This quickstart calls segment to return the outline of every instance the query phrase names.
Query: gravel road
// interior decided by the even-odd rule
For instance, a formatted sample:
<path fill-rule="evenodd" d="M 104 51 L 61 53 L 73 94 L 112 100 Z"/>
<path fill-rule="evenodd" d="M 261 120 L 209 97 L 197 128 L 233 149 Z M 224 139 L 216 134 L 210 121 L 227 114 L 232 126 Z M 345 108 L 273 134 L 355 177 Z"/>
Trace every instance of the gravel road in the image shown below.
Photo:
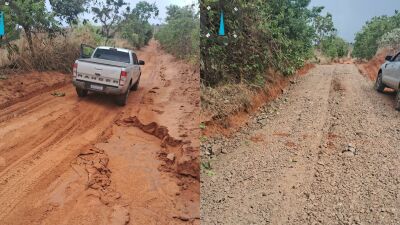
<path fill-rule="evenodd" d="M 203 162 L 210 160 L 212 170 L 203 170 L 201 180 L 201 216 L 202 224 L 375 224 L 400 224 L 400 113 L 394 110 L 394 93 L 389 91 L 383 94 L 373 91 L 373 83 L 362 76 L 353 64 L 319 65 L 307 75 L 299 78 L 291 84 L 279 99 L 260 110 L 242 130 L 229 139 L 217 138 L 208 141 L 202 145 Z"/>

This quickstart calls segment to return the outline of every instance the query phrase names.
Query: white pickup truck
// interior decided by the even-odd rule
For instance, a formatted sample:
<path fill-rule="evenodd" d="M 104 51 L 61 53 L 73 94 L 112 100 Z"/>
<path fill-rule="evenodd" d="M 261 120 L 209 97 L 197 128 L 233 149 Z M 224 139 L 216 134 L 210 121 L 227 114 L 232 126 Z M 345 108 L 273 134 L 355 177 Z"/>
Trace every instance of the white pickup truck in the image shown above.
<path fill-rule="evenodd" d="M 87 45 L 81 45 L 81 57 L 73 64 L 73 83 L 76 88 L 76 91 L 79 97 L 85 97 L 89 91 L 110 94 L 116 96 L 116 103 L 121 106 L 126 105 L 130 90 L 136 91 L 138 89 L 141 73 L 140 65 L 144 65 L 145 61 L 138 60 L 137 55 L 133 51 L 126 49 L 101 46 L 101 47 L 94 48 Z"/>
<path fill-rule="evenodd" d="M 385 58 L 386 62 L 381 66 L 375 83 L 375 89 L 379 92 L 383 92 L 386 87 L 393 89 L 397 92 L 396 96 L 395 105 L 396 110 L 400 110 L 400 53 L 396 54 L 398 55 L 392 56 L 388 56 Z"/>

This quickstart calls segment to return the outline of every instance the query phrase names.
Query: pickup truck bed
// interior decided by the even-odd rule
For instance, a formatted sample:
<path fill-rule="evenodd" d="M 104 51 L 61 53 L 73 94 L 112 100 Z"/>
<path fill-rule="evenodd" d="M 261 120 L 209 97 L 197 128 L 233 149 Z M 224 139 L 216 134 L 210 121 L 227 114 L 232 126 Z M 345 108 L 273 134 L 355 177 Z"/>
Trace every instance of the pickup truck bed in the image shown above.
<path fill-rule="evenodd" d="M 98 92 L 117 96 L 117 103 L 120 105 L 125 105 L 129 94 L 130 89 L 136 90 L 138 86 L 141 73 L 140 70 L 140 65 L 144 65 L 144 61 L 138 61 L 135 53 L 126 49 L 118 49 L 110 47 L 98 47 L 93 53 L 90 58 L 81 58 L 75 61 L 73 75 L 73 84 L 75 85 L 79 97 L 85 97 L 89 91 L 94 92 Z"/>

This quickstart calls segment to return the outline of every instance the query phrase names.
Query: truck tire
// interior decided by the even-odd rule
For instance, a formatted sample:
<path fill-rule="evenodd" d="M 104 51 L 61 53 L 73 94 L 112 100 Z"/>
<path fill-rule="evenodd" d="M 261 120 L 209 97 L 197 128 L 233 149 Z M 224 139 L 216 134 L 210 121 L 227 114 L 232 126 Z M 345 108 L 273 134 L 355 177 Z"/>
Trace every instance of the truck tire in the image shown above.
<path fill-rule="evenodd" d="M 378 74 L 377 78 L 376 79 L 375 85 L 374 86 L 375 90 L 381 93 L 383 92 L 386 86 L 383 84 L 382 77 L 382 73 L 381 70 Z"/>
<path fill-rule="evenodd" d="M 138 89 L 139 84 L 140 80 L 140 75 L 138 79 L 136 82 L 131 88 L 132 91 L 137 91 Z"/>
<path fill-rule="evenodd" d="M 86 97 L 88 93 L 88 90 L 80 89 L 81 88 L 76 88 L 77 95 L 81 98 Z"/>
<path fill-rule="evenodd" d="M 400 111 L 400 90 L 398 91 L 397 92 L 395 100 L 395 109 L 399 111 Z"/>
<path fill-rule="evenodd" d="M 129 95 L 130 91 L 129 87 L 126 92 L 126 93 L 123 94 L 116 97 L 116 104 L 120 106 L 125 106 L 127 102 Z"/>

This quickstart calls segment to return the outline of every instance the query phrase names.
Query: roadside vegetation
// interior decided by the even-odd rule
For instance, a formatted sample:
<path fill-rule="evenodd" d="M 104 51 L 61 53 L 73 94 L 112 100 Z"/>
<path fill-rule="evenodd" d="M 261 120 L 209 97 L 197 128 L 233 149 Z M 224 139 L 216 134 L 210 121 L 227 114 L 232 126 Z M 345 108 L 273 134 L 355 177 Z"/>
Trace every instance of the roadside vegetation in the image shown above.
<path fill-rule="evenodd" d="M 167 16 L 165 24 L 161 24 L 158 31 L 155 35 L 155 37 L 161 44 L 166 51 L 178 57 L 179 58 L 188 60 L 195 64 L 198 64 L 200 57 L 200 35 L 199 37 L 200 29 L 200 23 L 198 10 L 194 9 L 194 5 L 190 6 L 181 7 L 174 5 L 170 5 L 172 6 L 167 7 Z"/>
<path fill-rule="evenodd" d="M 360 59 L 369 59 L 373 58 L 380 48 L 391 47 L 395 47 L 397 40 L 396 38 L 399 33 L 398 29 L 400 28 L 400 14 L 397 10 L 393 16 L 389 16 L 385 15 L 373 18 L 364 25 L 361 31 L 356 34 L 353 53 L 353 56 Z"/>
<path fill-rule="evenodd" d="M 364 25 L 362 29 L 356 35 L 352 56 L 358 59 L 357 65 L 361 73 L 370 79 L 375 81 L 379 68 L 385 60 L 385 55 L 394 55 L 399 51 L 400 45 L 400 13 L 396 10 L 394 16 L 389 16 L 385 15 L 373 18 Z"/>
<path fill-rule="evenodd" d="M 200 3 L 201 21 L 201 61 L 202 105 L 203 111 L 213 118 L 224 120 L 227 116 L 240 111 L 247 111 L 254 106 L 252 97 L 260 93 L 265 96 L 276 95 L 276 90 L 270 91 L 277 86 L 284 88 L 283 80 L 287 80 L 287 77 L 294 74 L 309 62 L 315 59 L 315 52 L 320 52 L 327 57 L 332 59 L 347 56 L 348 46 L 344 40 L 338 37 L 332 19 L 332 15 L 323 13 L 323 7 L 309 8 L 310 0 L 298 0 L 294 1 L 288 0 L 255 1 L 234 0 L 224 4 L 226 36 L 218 36 L 220 15 L 220 7 L 217 1 L 211 0 L 205 0 Z"/>
<path fill-rule="evenodd" d="M 5 13 L 5 28 L 6 34 L 0 41 L 0 63 L 3 71 L 51 71 L 70 72 L 72 63 L 78 56 L 81 43 L 96 45 L 107 45 L 131 48 L 140 48 L 148 44 L 153 35 L 153 28 L 149 22 L 150 18 L 158 16 L 159 11 L 155 4 L 151 4 L 145 1 L 139 2 L 133 7 L 123 0 L 109 0 L 105 1 L 85 0 L 72 0 L 68 1 L 56 0 L 50 0 L 51 10 L 48 10 L 44 0 L 35 1 L 15 0 L 6 5 L 0 0 L 0 10 Z M 83 19 L 84 12 L 94 16 L 91 20 Z"/>

